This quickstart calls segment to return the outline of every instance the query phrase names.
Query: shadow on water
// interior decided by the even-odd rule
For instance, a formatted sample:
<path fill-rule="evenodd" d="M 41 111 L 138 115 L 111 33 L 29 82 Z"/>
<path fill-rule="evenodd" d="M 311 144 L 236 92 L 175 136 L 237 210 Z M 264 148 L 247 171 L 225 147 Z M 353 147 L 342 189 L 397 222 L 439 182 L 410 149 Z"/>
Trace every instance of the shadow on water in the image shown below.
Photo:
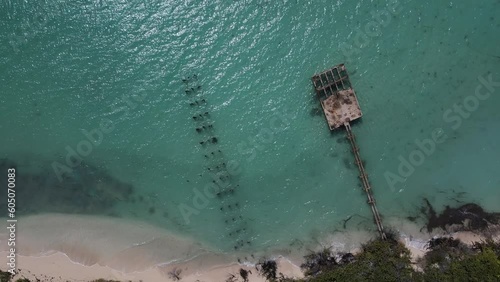
<path fill-rule="evenodd" d="M 34 172 L 24 169 L 16 169 L 16 212 L 21 215 L 50 212 L 63 213 L 96 214 L 108 214 L 117 203 L 125 201 L 133 201 L 132 196 L 134 192 L 134 187 L 130 184 L 121 181 L 112 176 L 106 171 L 86 163 L 82 163 L 81 165 L 73 169 L 72 173 L 65 174 L 61 182 L 50 168 L 50 167 Z M 6 172 L 8 168 L 17 168 L 17 163 L 9 159 L 0 159 L 0 171 Z M 7 183 L 7 173 L 1 173 L 0 180 L 3 183 Z M 6 201 L 0 202 L 0 209 L 7 210 Z M 3 188 L 2 192 L 2 198 L 7 197 L 7 190 Z"/>

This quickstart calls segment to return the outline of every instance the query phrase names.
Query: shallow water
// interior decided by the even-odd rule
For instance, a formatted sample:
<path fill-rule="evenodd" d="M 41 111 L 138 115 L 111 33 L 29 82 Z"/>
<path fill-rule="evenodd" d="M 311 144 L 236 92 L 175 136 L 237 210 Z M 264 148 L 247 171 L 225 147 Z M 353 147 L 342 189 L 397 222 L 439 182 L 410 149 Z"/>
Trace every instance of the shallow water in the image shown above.
<path fill-rule="evenodd" d="M 353 126 L 382 216 L 416 216 L 424 196 L 439 209 L 445 205 L 473 201 L 488 209 L 498 211 L 500 178 L 495 169 L 499 166 L 500 149 L 495 145 L 500 136 L 499 86 L 473 110 L 467 111 L 457 127 L 457 113 L 445 113 L 475 93 L 480 77 L 500 80 L 499 23 L 500 2 L 491 0 L 478 3 L 471 1 L 400 1 L 386 6 L 374 1 L 229 1 L 190 1 L 180 4 L 173 1 L 137 1 L 47 1 L 34 4 L 3 0 L 0 7 L 0 89 L 2 102 L 0 106 L 0 156 L 17 165 L 20 213 L 62 212 L 99 214 L 144 220 L 181 234 L 191 236 L 224 251 L 233 250 L 241 241 L 249 252 L 315 240 L 343 227 L 343 220 L 357 214 L 344 227 L 354 229 L 374 229 L 366 200 L 357 180 L 357 170 L 342 131 L 330 133 L 322 116 L 317 113 L 318 104 L 310 80 L 312 74 L 345 61 L 365 117 Z M 207 168 L 221 162 L 238 164 L 238 171 L 230 183 L 238 186 L 234 194 L 200 203 L 201 209 L 194 207 L 195 194 L 213 181 Z M 416 141 L 431 138 L 434 130 L 440 127 L 447 137 L 413 171 L 391 186 L 386 179 L 387 172 L 397 173 L 400 157 L 407 159 L 417 148 Z M 113 128 L 89 148 L 84 131 L 100 130 L 102 120 L 111 121 Z M 83 164 L 73 168 L 66 161 L 67 147 L 84 152 Z M 212 134 L 199 133 L 194 129 L 204 124 L 191 116 L 209 111 L 206 120 L 214 125 Z M 182 80 L 194 75 L 189 84 L 206 103 L 190 106 L 191 99 Z M 383 14 L 380 30 L 370 30 L 372 14 Z M 219 139 L 215 145 L 200 146 L 199 141 L 213 135 Z M 197 209 L 195 214 L 186 218 L 179 208 L 184 205 Z M 216 160 L 204 158 L 212 148 L 223 153 Z M 60 181 L 53 165 L 70 171 Z"/>

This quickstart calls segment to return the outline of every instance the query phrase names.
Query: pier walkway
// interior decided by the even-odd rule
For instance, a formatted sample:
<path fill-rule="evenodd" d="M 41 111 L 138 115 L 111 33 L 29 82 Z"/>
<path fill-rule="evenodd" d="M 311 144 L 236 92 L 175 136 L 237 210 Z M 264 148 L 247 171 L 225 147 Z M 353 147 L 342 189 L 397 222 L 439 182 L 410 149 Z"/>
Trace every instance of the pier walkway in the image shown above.
<path fill-rule="evenodd" d="M 380 215 L 376 206 L 375 200 L 371 192 L 371 187 L 369 182 L 367 173 L 366 173 L 364 168 L 363 163 L 359 154 L 359 149 L 356 143 L 354 133 L 353 135 L 351 127 L 349 123 L 344 123 L 347 133 L 347 138 L 349 139 L 355 159 L 355 161 L 358 167 L 360 175 L 359 176 L 363 185 L 363 189 L 366 193 L 368 200 L 367 201 L 371 208 L 373 215 L 380 237 L 385 240 L 386 238 Z"/>
<path fill-rule="evenodd" d="M 378 211 L 368 178 L 368 176 L 365 170 L 354 135 L 351 127 L 350 122 L 362 117 L 362 113 L 354 90 L 351 85 L 347 71 L 344 64 L 340 64 L 330 69 L 317 74 L 312 77 L 312 81 L 319 99 L 330 130 L 333 130 L 343 126 L 346 128 L 347 136 L 351 145 L 356 164 L 359 170 L 360 176 L 359 176 L 368 199 L 368 203 L 371 209 L 380 237 L 384 240 L 387 238 L 385 233 L 380 215 Z"/>

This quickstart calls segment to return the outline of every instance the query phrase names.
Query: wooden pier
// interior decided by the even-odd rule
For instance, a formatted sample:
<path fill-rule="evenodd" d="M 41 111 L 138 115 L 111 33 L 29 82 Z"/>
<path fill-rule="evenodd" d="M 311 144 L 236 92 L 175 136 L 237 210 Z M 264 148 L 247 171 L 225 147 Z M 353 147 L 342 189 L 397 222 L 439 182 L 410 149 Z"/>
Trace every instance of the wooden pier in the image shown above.
<path fill-rule="evenodd" d="M 362 184 L 368 199 L 368 203 L 371 208 L 373 215 L 380 237 L 385 240 L 386 238 L 380 215 L 376 206 L 375 200 L 371 191 L 369 180 L 359 153 L 359 149 L 356 143 L 355 137 L 350 126 L 350 122 L 355 120 L 361 118 L 362 114 L 355 92 L 351 85 L 345 64 L 341 64 L 313 76 L 312 81 L 326 118 L 330 130 L 336 129 L 342 126 L 346 127 L 347 137 L 350 142 L 355 160 L 355 162 L 358 167 Z"/>

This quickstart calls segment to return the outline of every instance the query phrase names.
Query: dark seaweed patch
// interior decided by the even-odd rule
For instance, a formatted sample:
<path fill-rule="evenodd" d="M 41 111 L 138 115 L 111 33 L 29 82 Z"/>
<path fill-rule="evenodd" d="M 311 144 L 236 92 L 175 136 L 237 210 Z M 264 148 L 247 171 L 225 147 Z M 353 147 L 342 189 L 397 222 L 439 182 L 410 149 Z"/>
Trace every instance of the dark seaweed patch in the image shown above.
<path fill-rule="evenodd" d="M 17 206 L 17 211 L 22 214 L 49 212 L 93 214 L 109 214 L 117 202 L 125 201 L 130 202 L 133 200 L 134 187 L 112 176 L 106 171 L 86 163 L 82 163 L 80 166 L 73 168 L 72 173 L 67 173 L 62 176 L 63 181 L 59 181 L 55 173 L 48 167 L 47 169 L 35 172 L 31 172 L 26 169 L 16 170 L 16 185 L 23 188 L 16 190 Z M 9 168 L 16 167 L 15 161 L 5 159 L 0 161 L 0 170 L 5 171 Z M 7 183 L 6 174 L 1 174 L 0 181 L 3 183 Z M 6 209 L 6 202 L 0 202 L 0 209 Z M 7 193 L 6 189 L 0 193 Z"/>
<path fill-rule="evenodd" d="M 343 162 L 345 167 L 348 169 L 352 169 L 354 168 L 351 161 L 349 161 L 351 160 L 347 158 L 343 158 Z"/>
<path fill-rule="evenodd" d="M 428 232 L 431 232 L 433 229 L 438 228 L 446 229 L 449 225 L 457 225 L 462 227 L 459 229 L 468 230 L 484 231 L 488 226 L 500 223 L 500 213 L 489 213 L 483 210 L 483 208 L 476 204 L 472 203 L 468 203 L 455 208 L 448 206 L 446 206 L 443 212 L 438 215 L 435 210 L 427 199 L 423 199 L 425 203 L 421 210 L 427 216 L 427 222 L 426 227 Z"/>
<path fill-rule="evenodd" d="M 151 207 L 148 209 L 148 213 L 151 214 L 155 214 L 155 211 L 156 213 L 155 207 Z"/>

